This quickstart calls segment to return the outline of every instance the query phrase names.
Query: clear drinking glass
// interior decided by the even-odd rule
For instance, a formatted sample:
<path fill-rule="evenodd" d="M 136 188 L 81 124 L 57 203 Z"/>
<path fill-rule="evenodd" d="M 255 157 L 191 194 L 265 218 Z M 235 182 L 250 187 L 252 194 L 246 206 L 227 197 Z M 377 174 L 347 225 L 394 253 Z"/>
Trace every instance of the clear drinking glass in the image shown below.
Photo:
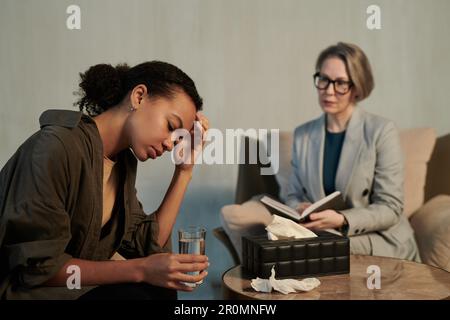
<path fill-rule="evenodd" d="M 206 231 L 203 227 L 195 226 L 188 226 L 190 227 L 180 229 L 178 230 L 179 242 L 179 254 L 196 254 L 205 255 L 205 241 Z M 200 284 L 204 281 L 200 281 L 195 284 L 191 283 L 184 283 L 185 285 L 194 287 L 198 284 Z M 195 275 L 199 275 L 199 270 L 194 272 L 189 272 L 186 274 Z"/>

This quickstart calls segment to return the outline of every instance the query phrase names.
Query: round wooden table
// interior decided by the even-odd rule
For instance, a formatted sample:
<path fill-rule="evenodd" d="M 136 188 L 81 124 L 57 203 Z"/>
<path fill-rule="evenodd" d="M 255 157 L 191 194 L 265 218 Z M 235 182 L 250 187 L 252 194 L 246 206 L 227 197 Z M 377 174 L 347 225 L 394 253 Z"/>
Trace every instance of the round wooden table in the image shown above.
<path fill-rule="evenodd" d="M 276 291 L 269 293 L 256 292 L 250 285 L 251 279 L 256 278 L 247 273 L 240 265 L 232 268 L 225 272 L 222 278 L 225 299 L 252 299 L 275 300 L 315 299 L 332 300 L 368 300 L 379 299 L 384 300 L 417 299 L 450 299 L 450 273 L 444 270 L 427 265 L 392 258 L 356 255 L 352 255 L 350 261 L 350 274 L 317 277 L 322 282 L 319 287 L 309 292 L 298 292 L 285 295 Z M 381 289 L 368 289 L 368 278 L 373 272 L 368 273 L 368 267 L 373 265 L 379 266 L 381 273 Z"/>

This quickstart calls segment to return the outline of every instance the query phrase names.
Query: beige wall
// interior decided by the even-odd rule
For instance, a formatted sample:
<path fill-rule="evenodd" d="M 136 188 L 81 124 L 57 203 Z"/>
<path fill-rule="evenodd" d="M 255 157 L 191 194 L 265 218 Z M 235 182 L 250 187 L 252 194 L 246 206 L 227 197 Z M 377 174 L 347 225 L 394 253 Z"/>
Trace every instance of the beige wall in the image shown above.
<path fill-rule="evenodd" d="M 368 1 L 346 0 L 335 1 L 267 0 L 207 0 L 149 1 L 23 0 L 0 0 L 0 165 L 4 164 L 20 143 L 38 128 L 37 118 L 42 111 L 51 107 L 71 109 L 75 99 L 72 93 L 77 87 L 78 73 L 91 65 L 102 62 L 114 63 L 123 62 L 134 64 L 145 60 L 160 59 L 176 64 L 193 77 L 205 102 L 205 113 L 216 128 L 277 128 L 288 130 L 320 114 L 312 84 L 313 66 L 317 55 L 323 47 L 341 40 L 357 43 L 366 51 L 374 69 L 376 86 L 372 96 L 362 104 L 369 110 L 395 120 L 400 127 L 432 126 L 441 134 L 449 133 L 450 117 L 450 64 L 448 60 L 450 56 L 450 0 L 374 0 Z M 197 216 L 210 228 L 218 224 L 218 211 L 222 205 L 232 201 L 238 166 L 199 166 L 187 196 L 178 226 Z M 141 164 L 137 189 L 149 212 L 157 206 L 169 182 L 172 166 L 166 157 L 158 161 Z M 366 28 L 366 8 L 371 4 L 378 4 L 382 10 L 382 30 L 370 31 Z M 81 5 L 82 30 L 68 30 L 65 25 L 67 7 L 71 4 Z"/>

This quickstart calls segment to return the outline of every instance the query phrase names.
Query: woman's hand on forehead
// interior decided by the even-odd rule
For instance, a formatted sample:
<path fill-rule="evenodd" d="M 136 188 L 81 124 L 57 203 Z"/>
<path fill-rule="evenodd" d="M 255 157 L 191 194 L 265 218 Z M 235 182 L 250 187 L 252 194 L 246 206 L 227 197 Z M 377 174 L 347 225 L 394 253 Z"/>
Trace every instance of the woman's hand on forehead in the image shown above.
<path fill-rule="evenodd" d="M 201 112 L 197 112 L 196 115 L 196 121 L 199 121 L 202 126 L 204 131 L 207 131 L 209 128 L 209 121 L 207 117 Z"/>

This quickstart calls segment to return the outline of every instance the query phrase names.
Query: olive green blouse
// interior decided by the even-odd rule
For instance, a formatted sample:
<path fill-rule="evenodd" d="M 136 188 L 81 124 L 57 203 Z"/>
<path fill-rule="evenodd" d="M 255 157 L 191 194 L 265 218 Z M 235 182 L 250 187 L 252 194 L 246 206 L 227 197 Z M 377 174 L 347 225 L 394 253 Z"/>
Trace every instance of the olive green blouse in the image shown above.
<path fill-rule="evenodd" d="M 150 215 L 145 214 L 136 194 L 135 184 L 137 161 L 132 152 L 127 149 L 117 156 L 120 174 L 119 187 L 112 217 L 102 229 L 103 145 L 96 125 L 92 118 L 79 112 L 64 110 L 47 110 L 40 117 L 41 129 L 24 142 L 6 164 L 0 172 L 0 298 L 5 299 L 74 299 L 94 287 L 70 290 L 66 287 L 47 287 L 42 284 L 52 278 L 70 258 L 93 260 L 107 260 L 117 251 L 126 258 L 136 258 L 159 252 L 170 252 L 170 238 L 164 248 L 160 247 L 156 241 L 159 229 L 154 213 Z"/>

